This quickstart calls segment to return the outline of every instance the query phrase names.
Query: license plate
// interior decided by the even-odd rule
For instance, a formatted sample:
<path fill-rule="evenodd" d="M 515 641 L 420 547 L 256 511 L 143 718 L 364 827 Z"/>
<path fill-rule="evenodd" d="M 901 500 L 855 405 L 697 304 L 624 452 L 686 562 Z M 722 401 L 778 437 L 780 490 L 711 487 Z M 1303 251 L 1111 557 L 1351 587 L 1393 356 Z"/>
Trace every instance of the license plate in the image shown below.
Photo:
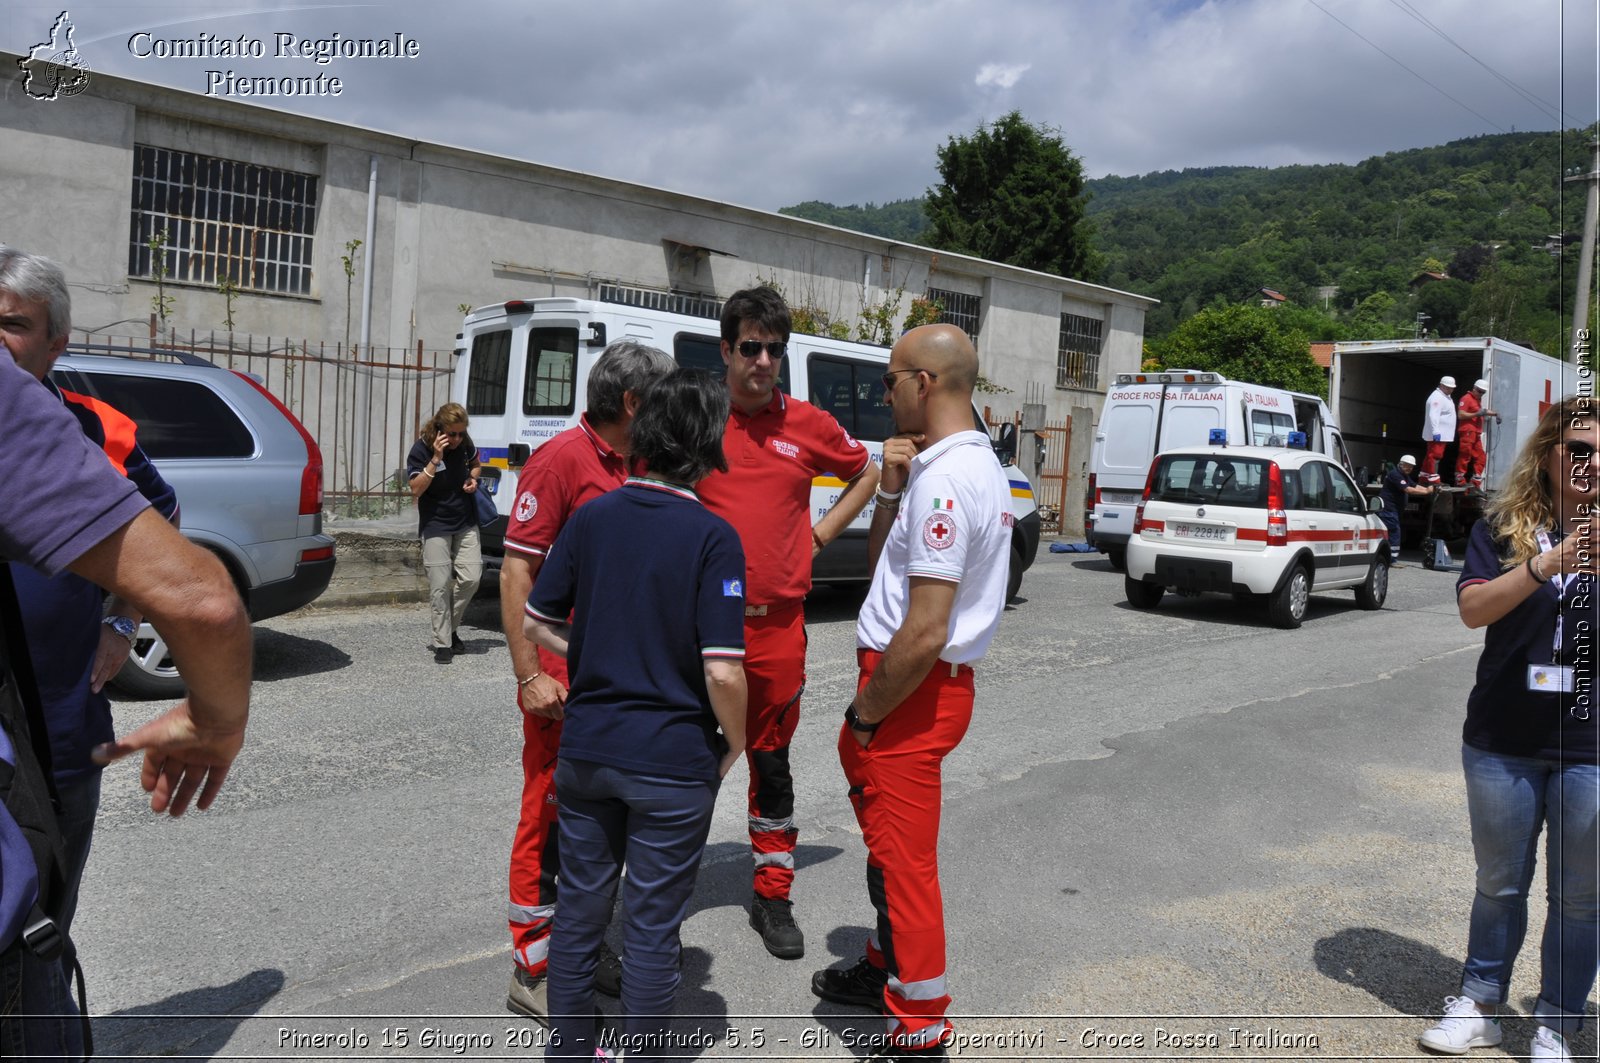
<path fill-rule="evenodd" d="M 1170 525 L 1174 537 L 1205 541 L 1228 542 L 1232 540 L 1232 533 L 1230 529 L 1224 526 L 1181 523 L 1175 522 Z"/>
<path fill-rule="evenodd" d="M 1101 489 L 1100 494 L 1101 502 L 1117 504 L 1138 504 L 1142 499 L 1142 491 L 1128 491 Z"/>

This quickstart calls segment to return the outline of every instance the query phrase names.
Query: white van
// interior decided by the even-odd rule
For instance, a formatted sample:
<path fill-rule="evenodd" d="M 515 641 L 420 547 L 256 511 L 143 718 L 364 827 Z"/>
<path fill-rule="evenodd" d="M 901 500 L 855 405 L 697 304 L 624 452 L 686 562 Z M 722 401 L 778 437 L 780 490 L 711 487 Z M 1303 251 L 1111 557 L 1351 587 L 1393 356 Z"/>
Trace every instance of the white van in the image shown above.
<path fill-rule="evenodd" d="M 705 368 L 720 376 L 726 371 L 720 355 L 719 301 L 671 296 L 672 310 L 572 298 L 548 298 L 483 306 L 467 314 L 457 340 L 452 399 L 465 405 L 481 462 L 499 473 L 498 484 L 488 481 L 502 517 L 482 535 L 486 565 L 495 569 L 503 552 L 504 516 L 516 495 L 516 475 L 536 447 L 579 421 L 590 367 L 608 343 L 630 338 L 670 353 L 680 365 Z M 888 348 L 828 338 L 794 334 L 780 371 L 780 387 L 830 413 L 881 462 L 882 441 L 892 430 L 891 412 L 883 403 L 882 375 L 888 363 Z M 1038 550 L 1040 527 L 1032 486 L 1009 454 L 996 448 L 1011 485 L 1015 524 L 1008 589 L 1013 597 Z M 818 583 L 868 580 L 867 535 L 873 507 L 870 503 L 848 530 L 813 561 L 813 578 Z M 846 487 L 839 479 L 819 476 L 812 484 L 813 521 L 822 518 Z M 985 428 L 975 410 L 975 427 Z"/>
<path fill-rule="evenodd" d="M 1085 530 L 1088 543 L 1107 555 L 1115 569 L 1124 571 L 1127 545 L 1152 460 L 1157 453 L 1179 448 L 1208 446 L 1213 428 L 1226 431 L 1226 446 L 1284 446 L 1292 430 L 1305 433 L 1307 450 L 1327 455 L 1350 469 L 1340 435 L 1328 406 L 1316 396 L 1226 379 L 1217 373 L 1176 369 L 1149 373 L 1119 374 L 1107 395 L 1095 437 L 1086 501 Z"/>

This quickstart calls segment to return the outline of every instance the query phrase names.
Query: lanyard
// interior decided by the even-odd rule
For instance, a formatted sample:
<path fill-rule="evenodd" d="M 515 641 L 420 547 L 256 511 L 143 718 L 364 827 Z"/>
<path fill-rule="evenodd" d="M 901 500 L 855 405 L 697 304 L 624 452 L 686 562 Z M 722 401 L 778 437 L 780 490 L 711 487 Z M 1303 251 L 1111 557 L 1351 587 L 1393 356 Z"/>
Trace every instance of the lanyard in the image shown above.
<path fill-rule="evenodd" d="M 1559 573 L 1548 578 L 1558 595 L 1558 605 L 1554 630 L 1552 653 L 1552 662 L 1558 662 L 1561 655 L 1564 613 L 1564 602 L 1567 588 L 1579 577 L 1579 573 L 1568 574 L 1564 577 Z M 1536 538 L 1541 551 L 1548 551 L 1554 546 L 1546 529 L 1541 528 L 1536 531 Z"/>

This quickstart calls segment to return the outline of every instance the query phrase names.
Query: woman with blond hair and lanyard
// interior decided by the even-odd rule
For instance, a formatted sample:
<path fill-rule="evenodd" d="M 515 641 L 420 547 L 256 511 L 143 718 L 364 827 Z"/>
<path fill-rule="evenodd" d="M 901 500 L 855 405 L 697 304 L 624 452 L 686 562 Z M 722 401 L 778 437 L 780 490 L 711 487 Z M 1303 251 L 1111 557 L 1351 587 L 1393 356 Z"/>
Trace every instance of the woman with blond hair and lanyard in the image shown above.
<path fill-rule="evenodd" d="M 1498 1045 L 1503 1037 L 1497 1009 L 1506 1002 L 1515 960 L 1523 942 L 1539 837 L 1544 829 L 1548 907 L 1543 931 L 1541 976 L 1531 1060 L 1569 1060 L 1567 1042 L 1579 1029 L 1600 961 L 1597 819 L 1600 814 L 1600 717 L 1595 708 L 1595 532 L 1597 424 L 1592 396 L 1566 398 L 1546 411 L 1484 518 L 1473 527 L 1457 588 L 1459 613 L 1469 628 L 1488 628 L 1468 704 L 1462 751 L 1470 823 L 1477 870 L 1460 995 L 1446 998 L 1443 1018 L 1419 1037 L 1422 1047 L 1449 1054 Z"/>
<path fill-rule="evenodd" d="M 432 616 L 432 649 L 436 663 L 447 664 L 466 649 L 457 632 L 481 579 L 482 563 L 475 499 L 480 465 L 476 448 L 467 432 L 468 413 L 460 403 L 451 402 L 443 404 L 423 427 L 407 458 L 408 484 L 418 507 L 423 559 L 429 585 Z"/>

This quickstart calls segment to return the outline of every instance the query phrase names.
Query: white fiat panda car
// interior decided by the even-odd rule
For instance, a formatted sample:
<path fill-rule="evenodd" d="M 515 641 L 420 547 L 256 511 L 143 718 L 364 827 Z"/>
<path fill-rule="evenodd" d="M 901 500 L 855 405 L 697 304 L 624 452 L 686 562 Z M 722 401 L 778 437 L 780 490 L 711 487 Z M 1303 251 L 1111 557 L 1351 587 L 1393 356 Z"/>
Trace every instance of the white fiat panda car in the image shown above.
<path fill-rule="evenodd" d="M 1265 602 L 1271 622 L 1286 629 L 1300 626 L 1311 592 L 1352 588 L 1362 609 L 1380 609 L 1387 595 L 1389 552 L 1386 529 L 1376 514 L 1382 501 L 1365 499 L 1346 471 L 1324 455 L 1293 448 L 1208 446 L 1170 451 L 1157 456 L 1151 465 L 1128 545 L 1125 591 L 1128 602 L 1141 610 L 1155 607 L 1168 589 L 1187 596 L 1206 592 L 1231 593 L 1239 602 Z"/>

